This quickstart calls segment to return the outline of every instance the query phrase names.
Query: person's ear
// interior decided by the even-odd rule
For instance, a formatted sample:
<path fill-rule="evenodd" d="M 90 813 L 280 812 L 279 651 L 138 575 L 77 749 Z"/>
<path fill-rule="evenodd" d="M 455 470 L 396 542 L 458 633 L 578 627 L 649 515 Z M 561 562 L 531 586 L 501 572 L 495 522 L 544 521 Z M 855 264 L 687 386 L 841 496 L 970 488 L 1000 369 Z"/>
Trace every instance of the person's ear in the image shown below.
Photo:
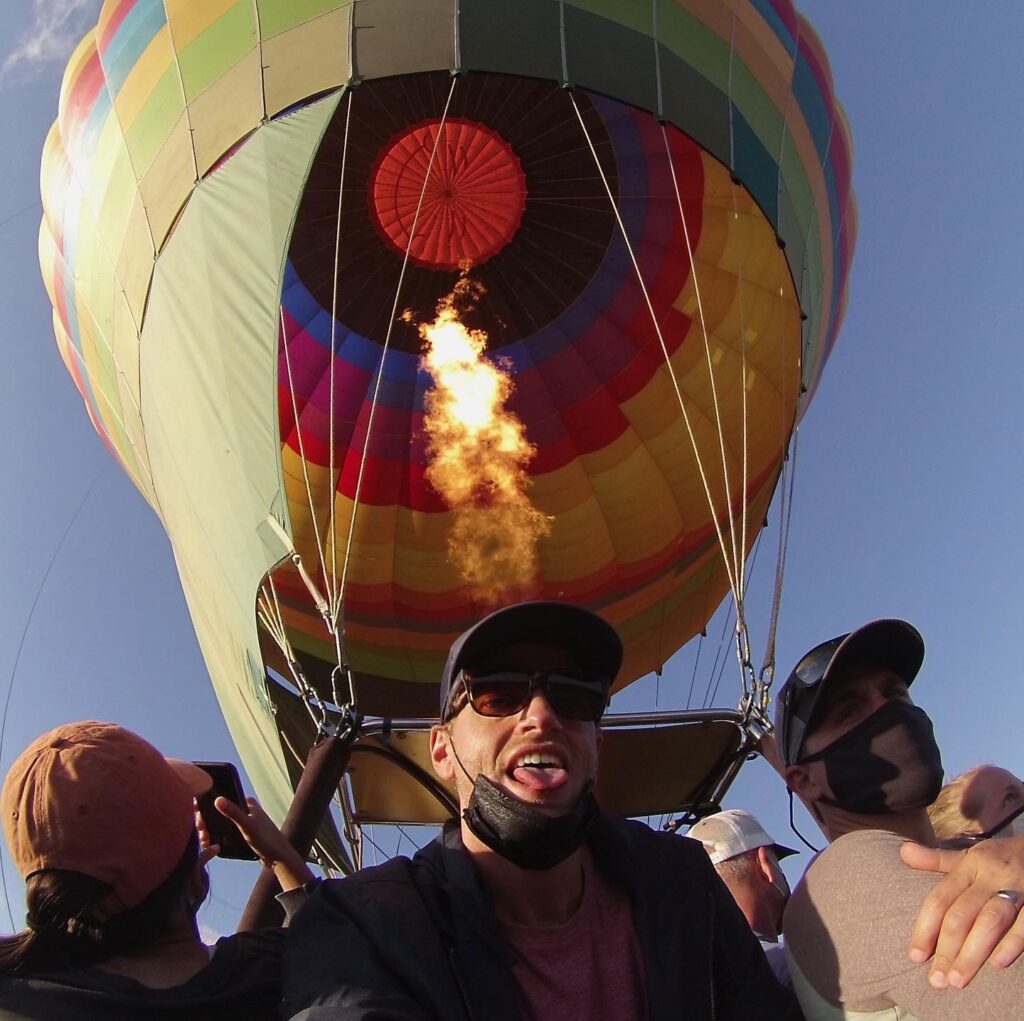
<path fill-rule="evenodd" d="M 785 768 L 784 777 L 787 787 L 791 790 L 807 805 L 811 805 L 820 799 L 824 791 L 821 785 L 815 777 L 812 771 L 803 765 L 793 765 Z"/>
<path fill-rule="evenodd" d="M 765 846 L 759 846 L 756 851 L 756 859 L 761 874 L 765 881 L 772 883 L 774 882 L 775 874 L 774 864 L 769 849 Z"/>
<path fill-rule="evenodd" d="M 455 775 L 453 758 L 451 754 L 449 729 L 447 724 L 439 724 L 432 727 L 430 733 L 430 757 L 435 772 L 441 780 L 450 783 L 454 781 Z"/>

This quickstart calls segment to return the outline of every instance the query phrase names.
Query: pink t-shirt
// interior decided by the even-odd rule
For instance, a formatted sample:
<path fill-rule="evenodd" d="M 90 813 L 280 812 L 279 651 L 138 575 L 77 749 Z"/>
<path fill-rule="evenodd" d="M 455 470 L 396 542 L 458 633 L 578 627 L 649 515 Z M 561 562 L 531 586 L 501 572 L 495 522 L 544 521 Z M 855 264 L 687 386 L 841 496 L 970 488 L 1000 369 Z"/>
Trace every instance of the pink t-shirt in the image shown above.
<path fill-rule="evenodd" d="M 564 1021 L 581 1017 L 594 1021 L 640 1021 L 648 1016 L 643 965 L 628 895 L 596 870 L 589 852 L 584 848 L 584 895 L 579 909 L 566 924 L 555 927 L 532 927 L 501 923 L 502 936 L 516 957 L 512 970 L 523 998 L 525 1021 Z"/>

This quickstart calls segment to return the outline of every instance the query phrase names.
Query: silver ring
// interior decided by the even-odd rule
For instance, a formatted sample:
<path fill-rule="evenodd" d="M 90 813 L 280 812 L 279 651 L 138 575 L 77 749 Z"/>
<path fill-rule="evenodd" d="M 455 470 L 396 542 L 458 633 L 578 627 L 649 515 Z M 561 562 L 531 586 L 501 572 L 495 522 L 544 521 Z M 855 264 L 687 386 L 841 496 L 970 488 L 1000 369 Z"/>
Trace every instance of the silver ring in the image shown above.
<path fill-rule="evenodd" d="M 997 891 L 994 895 L 995 897 L 1003 899 L 1009 902 L 1016 907 L 1020 904 L 1021 896 L 1017 891 L 1005 889 Z"/>

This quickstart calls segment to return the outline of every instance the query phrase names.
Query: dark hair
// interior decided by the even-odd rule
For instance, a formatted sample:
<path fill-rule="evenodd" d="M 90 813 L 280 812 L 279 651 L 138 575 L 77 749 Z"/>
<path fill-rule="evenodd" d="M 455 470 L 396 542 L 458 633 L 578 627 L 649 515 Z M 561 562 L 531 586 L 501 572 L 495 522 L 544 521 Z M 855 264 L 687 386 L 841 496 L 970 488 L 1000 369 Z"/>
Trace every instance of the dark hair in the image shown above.
<path fill-rule="evenodd" d="M 0 940 L 0 976 L 45 972 L 70 966 L 95 964 L 121 953 L 145 949 L 166 934 L 172 922 L 172 914 L 198 860 L 198 839 L 193 831 L 184 853 L 169 876 L 140 903 L 103 921 L 95 910 L 112 891 L 110 885 L 79 872 L 60 870 L 43 870 L 28 877 L 26 883 L 27 929 Z"/>

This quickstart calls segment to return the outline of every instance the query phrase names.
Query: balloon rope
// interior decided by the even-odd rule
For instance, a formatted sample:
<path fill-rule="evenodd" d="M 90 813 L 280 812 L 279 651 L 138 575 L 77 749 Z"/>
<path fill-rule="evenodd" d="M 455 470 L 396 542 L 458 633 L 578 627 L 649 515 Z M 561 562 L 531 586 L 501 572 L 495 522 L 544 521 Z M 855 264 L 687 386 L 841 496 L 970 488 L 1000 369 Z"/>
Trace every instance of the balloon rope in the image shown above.
<path fill-rule="evenodd" d="M 635 254 L 609 183 L 574 95 L 570 92 L 570 98 L 604 186 L 639 282 L 653 325 L 664 355 L 672 384 L 695 457 L 696 462 L 710 510 L 721 550 L 730 587 L 735 598 L 737 594 L 736 586 L 728 551 L 716 511 L 715 504 L 696 439 L 663 334 L 654 309 Z"/>
<path fill-rule="evenodd" d="M 716 682 L 716 676 L 720 677 L 725 663 L 728 659 L 728 653 L 723 657 L 723 648 L 735 606 L 735 602 L 728 607 L 723 623 L 722 628 L 711 669 L 708 676 L 708 681 L 702 703 L 702 708 L 708 708 L 713 697 L 712 690 L 713 686 L 717 687 Z"/>
<path fill-rule="evenodd" d="M 740 313 L 741 401 L 741 489 L 740 534 L 738 546 L 729 481 L 728 462 L 709 336 L 689 229 L 666 127 L 662 124 L 662 133 L 694 282 L 694 288 L 707 362 L 719 441 L 734 567 L 737 579 L 733 594 L 736 612 L 736 639 L 735 646 L 744 696 L 749 696 L 753 691 L 754 673 L 751 657 L 749 633 L 745 611 L 746 576 L 745 557 L 748 524 L 747 493 L 749 479 L 748 452 L 747 358 L 742 254 L 737 275 Z M 735 189 L 732 194 L 734 220 L 738 218 Z"/>
<path fill-rule="evenodd" d="M 282 632 L 279 620 L 274 619 L 273 610 L 266 594 L 261 587 L 257 601 L 257 615 L 264 628 L 284 652 L 287 642 L 286 635 Z"/>
<path fill-rule="evenodd" d="M 742 468 L 739 557 L 738 561 L 739 587 L 741 593 L 746 593 L 746 556 L 749 515 L 748 511 L 749 453 L 747 378 L 747 336 L 745 306 L 745 244 L 739 244 L 739 264 L 737 272 L 739 308 L 741 375 Z M 740 627 L 737 633 L 737 652 L 744 695 L 752 694 L 754 681 L 749 635 L 746 623 L 744 608 L 740 605 L 737 609 L 737 623 Z M 737 200 L 738 185 L 734 185 L 731 191 L 734 223 L 740 223 L 740 216 Z"/>
<path fill-rule="evenodd" d="M 651 0 L 651 34 L 653 46 L 655 69 L 656 93 L 657 97 L 656 104 L 656 115 L 660 121 L 664 116 L 664 101 L 663 78 L 661 59 L 661 45 L 659 37 L 658 16 L 658 6 L 659 0 Z"/>
<path fill-rule="evenodd" d="M 380 849 L 372 835 L 372 826 L 361 826 L 361 834 L 370 845 L 373 852 L 373 865 L 377 865 L 379 862 Z"/>
<path fill-rule="evenodd" d="M 342 569 L 339 602 L 335 612 L 334 622 L 337 627 L 345 596 L 356 523 L 376 408 L 383 376 L 383 370 L 397 314 L 401 292 L 410 256 L 411 247 L 415 237 L 425 195 L 441 138 L 445 131 L 445 127 L 456 84 L 457 78 L 453 77 L 447 99 L 429 159 L 411 227 L 397 284 L 387 332 L 383 344 L 368 417 L 351 513 Z"/>
<path fill-rule="evenodd" d="M 737 11 L 734 6 L 732 13 L 732 18 L 730 30 L 729 55 L 727 75 L 727 87 L 729 138 L 729 167 L 730 171 L 736 166 L 735 149 L 735 125 L 734 112 L 736 108 L 733 93 L 733 77 L 736 48 Z"/>
<path fill-rule="evenodd" d="M 773 679 L 775 663 L 775 643 L 792 510 L 797 462 L 799 431 L 799 426 L 794 427 L 788 493 L 785 502 L 784 519 L 780 524 L 781 534 L 771 621 L 764 663 L 761 669 L 761 678 L 758 685 L 763 703 L 767 705 L 768 694 Z M 818 209 L 815 205 L 803 236 L 804 246 L 804 262 L 801 272 L 801 280 L 807 274 L 808 240 L 817 226 Z M 813 378 L 813 370 L 808 371 L 807 360 L 810 333 L 808 329 L 808 338 L 802 346 L 800 363 L 801 387 L 805 379 Z M 833 115 L 825 148 L 826 158 L 822 168 L 823 175 L 827 171 L 831 157 L 831 140 L 834 134 L 836 122 Z M 817 322 L 820 315 L 823 297 L 818 295 L 818 306 L 811 317 L 804 311 L 803 317 L 806 322 Z M 833 246 L 833 257 L 840 245 L 846 225 L 845 220 L 841 225 Z"/>
<path fill-rule="evenodd" d="M 265 584 L 261 587 L 257 603 L 257 614 L 264 627 L 275 641 L 284 657 L 300 695 L 302 702 L 315 725 L 321 729 L 327 722 L 327 708 L 317 691 L 307 680 L 288 639 L 280 604 L 272 576 L 268 575 Z M 313 704 L 319 710 L 319 719 L 313 710 Z M 266 595 L 269 588 L 270 596 Z"/>
<path fill-rule="evenodd" d="M 3 752 L 13 690 L 22 653 L 40 599 L 52 570 L 72 529 L 108 467 L 109 462 L 104 462 L 97 472 L 68 521 L 59 541 L 54 549 L 34 595 L 15 653 L 4 701 L 2 716 L 0 720 L 0 761 L 2 761 Z M 7 912 L 13 932 L 15 925 L 9 894 L 3 852 L 0 852 L 0 875 Z"/>
<path fill-rule="evenodd" d="M 746 566 L 745 556 L 748 519 L 747 490 L 749 481 L 748 448 L 747 360 L 747 338 L 744 294 L 744 258 L 746 245 L 740 244 L 739 263 L 737 274 L 739 309 L 741 371 L 742 485 L 741 530 L 739 568 L 740 590 L 745 592 Z M 739 222 L 740 218 L 736 197 L 738 185 L 734 185 L 731 191 L 734 221 Z"/>
<path fill-rule="evenodd" d="M 331 572 L 328 581 L 330 607 L 332 622 L 336 617 L 336 610 L 340 597 L 340 589 L 337 583 L 336 502 L 335 457 L 335 401 L 337 305 L 342 209 L 352 102 L 352 92 L 349 88 L 347 95 L 347 104 L 344 137 L 338 191 L 332 291 L 331 330 L 331 353 L 329 371 L 329 457 L 330 501 L 328 533 L 330 537 L 331 555 Z"/>
<path fill-rule="evenodd" d="M 290 353 L 289 340 L 287 333 L 283 303 L 280 307 L 280 319 L 281 341 L 285 356 L 286 370 L 293 413 L 294 427 L 302 470 L 310 516 L 319 561 L 325 580 L 327 580 L 327 569 L 316 512 L 314 499 L 305 452 Z M 313 597 L 329 631 L 331 619 L 329 604 L 317 591 L 314 582 L 304 572 L 300 556 L 296 550 L 292 558 L 303 580 Z"/>
<path fill-rule="evenodd" d="M 752 699 L 753 669 L 752 663 L 747 660 L 746 665 L 746 670 L 743 677 L 744 685 L 744 696 L 739 704 L 741 709 L 749 705 Z M 706 708 L 714 704 L 728 657 L 722 659 L 713 688 L 706 702 Z M 754 572 L 764 533 L 760 531 L 754 544 L 750 557 L 750 575 Z M 735 608 L 734 604 L 728 612 L 732 613 Z M 724 642 L 724 630 L 720 643 Z M 749 641 L 746 647 L 749 656 Z M 748 673 L 750 677 L 750 683 L 748 683 Z"/>
<path fill-rule="evenodd" d="M 693 691 L 704 639 L 706 630 L 700 633 L 693 665 L 688 694 L 685 708 L 690 709 L 692 704 Z"/>
<path fill-rule="evenodd" d="M 756 686 L 756 697 L 763 712 L 767 712 L 770 690 L 774 678 L 777 634 L 794 496 L 799 444 L 799 425 L 793 429 L 790 451 L 783 463 L 780 485 L 782 492 L 780 512 L 779 539 L 770 619 L 763 663 L 760 669 Z M 793 91 L 788 90 L 779 147 L 777 188 L 781 193 L 784 158 L 790 108 L 793 100 Z M 804 259 L 800 271 L 801 285 L 807 271 L 808 240 L 817 226 L 818 210 L 815 205 L 803 236 Z M 824 174 L 831 156 L 831 141 L 835 128 L 834 116 L 829 127 L 828 139 L 825 146 L 826 158 L 822 168 Z M 807 341 L 801 344 L 800 361 L 801 385 L 806 377 Z M 797 48 L 801 42 L 800 32 L 802 25 L 797 23 L 795 44 Z M 792 826 L 792 802 L 790 812 Z"/>
<path fill-rule="evenodd" d="M 776 662 L 776 643 L 793 504 L 799 443 L 799 426 L 795 425 L 789 449 L 783 461 L 780 483 L 781 496 L 778 545 L 769 624 L 763 661 L 757 678 L 755 699 L 763 714 L 767 715 Z M 777 190 L 782 193 L 782 169 L 784 165 L 789 116 L 793 99 L 793 89 L 787 91 L 779 144 Z M 817 216 L 815 208 L 804 241 L 804 265 L 801 269 L 801 277 L 806 271 L 806 242 Z M 801 42 L 800 33 L 802 25 L 797 21 L 795 44 L 798 48 Z M 799 372 L 803 373 L 805 354 L 802 344 Z"/>
<path fill-rule="evenodd" d="M 334 640 L 337 664 L 331 675 L 332 699 L 337 706 L 341 704 L 336 683 L 338 674 L 345 674 L 349 684 L 350 703 L 354 704 L 355 696 L 351 672 L 345 667 L 340 638 L 337 632 L 336 619 L 329 601 L 319 591 L 314 581 L 307 571 L 300 555 L 293 547 L 291 558 L 302 581 L 309 592 L 320 614 L 328 633 Z M 312 490 L 301 430 L 283 307 L 280 308 L 280 325 L 295 426 L 307 497 L 317 553 L 323 576 L 330 593 L 332 580 L 327 570 L 324 547 L 316 517 L 315 501 Z M 289 665 L 294 677 L 298 668 L 290 658 Z M 272 516 L 266 520 L 273 526 L 275 520 Z M 333 426 L 333 407 L 330 414 Z M 333 510 L 333 497 L 329 503 Z M 333 353 L 330 361 L 333 369 Z M 332 482 L 330 489 L 334 491 Z"/>
<path fill-rule="evenodd" d="M 790 456 L 783 462 L 782 501 L 780 512 L 780 530 L 772 604 L 764 661 L 760 671 L 758 686 L 758 693 L 763 711 L 767 709 L 769 692 L 774 675 L 777 630 L 781 604 L 782 590 L 790 530 L 799 443 L 799 426 L 794 431 Z M 788 471 L 788 487 L 786 476 Z"/>
<path fill-rule="evenodd" d="M 343 823 L 343 832 L 350 849 L 357 869 L 361 869 L 363 864 L 363 829 L 362 824 L 356 822 L 356 813 L 351 797 L 351 791 L 348 784 L 341 783 L 336 791 L 332 801 L 337 807 Z"/>
<path fill-rule="evenodd" d="M 261 122 L 265 122 L 267 118 L 266 90 L 263 40 L 259 0 L 252 0 L 252 12 L 254 20 L 258 65 L 260 69 L 259 77 Z"/>
<path fill-rule="evenodd" d="M 562 80 L 563 84 L 567 84 L 569 80 L 566 36 L 565 15 L 565 0 L 558 0 L 560 53 Z"/>
<path fill-rule="evenodd" d="M 377 864 L 380 859 L 387 860 L 394 856 L 385 851 L 370 835 L 365 832 L 365 827 L 361 827 L 360 831 L 365 840 L 370 844 L 373 851 L 373 864 Z"/>
<path fill-rule="evenodd" d="M 737 652 L 740 658 L 741 683 L 745 694 L 748 689 L 747 672 L 744 668 L 744 658 L 749 663 L 749 649 L 744 608 L 742 599 L 745 594 L 745 576 L 744 565 L 745 535 L 741 535 L 740 551 L 737 556 L 734 531 L 732 538 L 734 560 L 739 578 L 738 590 L 742 598 L 736 603 L 737 621 Z M 729 115 L 730 169 L 735 166 L 735 137 L 733 89 L 733 81 L 736 46 L 737 13 L 734 7 L 732 14 L 727 79 L 727 90 Z M 695 290 L 697 287 L 697 274 L 692 255 L 686 221 L 676 179 L 675 165 L 669 153 L 669 163 L 672 175 L 694 278 Z M 746 474 L 744 466 L 744 487 L 741 493 L 744 521 L 743 529 L 745 534 L 746 489 Z M 708 348 L 708 333 L 704 323 L 702 306 L 698 299 L 698 306 L 701 310 L 702 330 L 706 348 Z M 668 153 L 667 131 L 663 122 L 662 131 Z M 745 400 L 745 370 L 741 382 L 742 392 Z M 746 426 L 746 408 L 744 402 L 743 413 L 744 431 Z M 726 499 L 729 500 L 729 488 L 726 480 Z M 709 369 L 714 387 L 714 378 L 709 360 Z M 733 525 L 730 502 L 730 527 Z M 746 444 L 744 435 L 744 458 L 746 453 Z M 744 645 L 748 651 L 744 656 Z M 716 417 L 718 412 L 716 396 Z M 723 450 L 723 469 L 725 455 Z"/>
<path fill-rule="evenodd" d="M 704 345 L 723 472 L 723 481 L 730 533 L 730 545 L 732 549 L 732 565 L 737 579 L 732 586 L 737 603 L 738 623 L 742 618 L 743 581 L 742 568 L 742 553 L 738 550 L 732 502 L 724 434 L 713 361 L 710 349 L 710 339 L 690 234 L 666 127 L 662 124 L 662 135 L 680 217 L 688 259 L 690 264 L 698 313 Z"/>

